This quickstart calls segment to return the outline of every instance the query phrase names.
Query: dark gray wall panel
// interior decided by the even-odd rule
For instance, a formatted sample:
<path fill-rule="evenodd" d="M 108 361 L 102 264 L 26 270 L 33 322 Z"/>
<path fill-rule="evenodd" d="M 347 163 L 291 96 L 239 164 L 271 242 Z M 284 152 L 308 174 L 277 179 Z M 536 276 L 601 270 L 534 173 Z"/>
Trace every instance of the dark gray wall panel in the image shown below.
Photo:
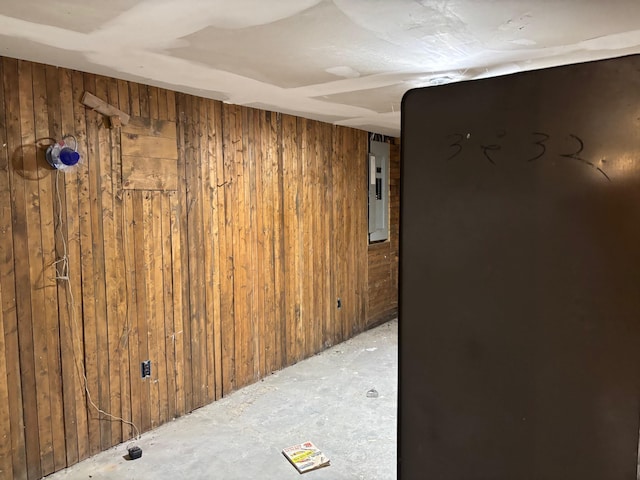
<path fill-rule="evenodd" d="M 409 91 L 403 102 L 402 149 L 400 332 L 400 407 L 399 460 L 402 479 L 581 479 L 636 479 L 638 440 L 640 353 L 640 57 L 634 56 L 477 81 Z"/>

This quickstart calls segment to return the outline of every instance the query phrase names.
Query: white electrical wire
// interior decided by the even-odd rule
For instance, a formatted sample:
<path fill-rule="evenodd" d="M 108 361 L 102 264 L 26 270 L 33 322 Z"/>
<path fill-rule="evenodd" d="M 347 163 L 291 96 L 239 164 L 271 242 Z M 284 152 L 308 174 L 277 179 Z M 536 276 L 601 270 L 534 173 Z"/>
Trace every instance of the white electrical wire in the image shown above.
<path fill-rule="evenodd" d="M 80 329 L 75 313 L 75 302 L 69 278 L 69 262 L 67 250 L 67 241 L 62 226 L 62 203 L 59 188 L 59 181 L 60 171 L 56 169 L 56 179 L 55 184 L 56 196 L 58 204 L 58 214 L 56 230 L 59 230 L 63 248 L 63 253 L 61 258 L 54 263 L 56 266 L 56 280 L 66 282 L 66 291 L 69 298 L 68 304 L 68 313 L 73 322 L 76 342 L 73 349 L 74 360 L 83 382 L 83 386 L 87 397 L 88 402 L 98 413 L 114 420 L 132 426 L 136 433 L 135 438 L 139 440 L 141 436 L 138 428 L 134 423 L 112 414 L 98 407 L 93 401 L 89 390 L 84 363 L 79 360 L 78 352 L 76 352 L 77 345 L 81 345 L 81 340 L 78 333 Z M 61 264 L 61 267 L 57 266 Z"/>

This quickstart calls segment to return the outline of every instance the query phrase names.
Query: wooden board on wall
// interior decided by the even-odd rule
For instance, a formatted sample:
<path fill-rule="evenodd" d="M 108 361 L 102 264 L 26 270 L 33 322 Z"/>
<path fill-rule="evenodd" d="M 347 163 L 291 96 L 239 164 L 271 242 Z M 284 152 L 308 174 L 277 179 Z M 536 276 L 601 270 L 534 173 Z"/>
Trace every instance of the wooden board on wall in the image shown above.
<path fill-rule="evenodd" d="M 34 295 L 35 279 L 38 275 L 38 239 L 35 232 L 39 224 L 37 206 L 36 195 L 38 163 L 33 128 L 33 94 L 31 64 L 27 62 L 17 61 L 16 80 L 20 92 L 15 113 L 19 114 L 18 125 L 20 137 L 15 140 L 13 180 L 15 213 L 14 236 L 16 279 L 16 306 L 18 314 L 18 330 L 20 341 L 20 353 L 24 411 L 27 466 L 30 475 L 43 476 L 52 466 L 51 454 L 50 427 L 46 421 L 40 426 L 40 420 L 46 420 L 47 407 L 45 403 L 43 388 L 38 392 L 37 384 L 39 368 L 46 369 L 46 365 L 36 361 L 33 322 L 33 313 L 42 314 L 41 308 L 42 292 Z M 38 407 L 38 398 L 43 408 L 39 416 Z M 29 241 L 29 224 L 31 224 L 31 240 Z"/>
<path fill-rule="evenodd" d="M 0 286 L 2 321 L 2 350 L 4 354 L 3 372 L 0 378 L 0 390 L 4 407 L 0 412 L 0 425 L 4 434 L 0 447 L 1 467 L 8 477 L 26 478 L 27 473 L 22 391 L 20 376 L 20 361 L 16 305 L 13 234 L 13 212 L 11 201 L 14 194 L 11 185 L 13 171 L 12 164 L 12 153 L 19 145 L 19 124 L 17 119 L 18 109 L 16 105 L 18 97 L 11 93 L 17 80 L 17 62 L 3 58 L 0 64 L 0 144 L 7 146 L 0 151 L 0 193 L 1 197 L 0 220 L 0 230 L 2 234 L 0 242 Z"/>
<path fill-rule="evenodd" d="M 178 179 L 178 150 L 176 140 L 176 123 L 167 119 L 135 117 L 130 118 L 129 124 L 122 128 L 121 144 L 122 158 L 122 178 L 123 188 L 135 190 L 176 190 Z M 158 111 L 157 89 L 152 89 L 155 94 L 154 101 L 150 102 L 157 117 Z M 167 111 L 165 94 L 164 100 L 163 112 Z"/>

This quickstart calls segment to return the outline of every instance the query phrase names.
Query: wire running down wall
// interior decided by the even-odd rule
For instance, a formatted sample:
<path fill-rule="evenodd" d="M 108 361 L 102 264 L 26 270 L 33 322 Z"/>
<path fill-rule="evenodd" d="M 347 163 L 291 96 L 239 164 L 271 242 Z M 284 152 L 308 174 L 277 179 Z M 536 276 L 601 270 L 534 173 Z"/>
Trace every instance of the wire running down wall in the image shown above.
<path fill-rule="evenodd" d="M 237 106 L 134 83 L 6 58 L 0 60 L 0 245 L 0 478 L 38 479 L 134 436 L 133 426 L 106 417 L 88 404 L 87 391 L 98 408 L 136 424 L 143 432 L 211 402 L 232 391 L 363 331 L 367 323 L 367 133 L 286 115 Z M 109 128 L 103 116 L 79 103 L 85 90 L 130 115 L 176 126 L 177 188 L 138 189 L 124 187 L 121 145 L 126 129 Z M 68 133 L 76 135 L 82 159 L 76 168 L 57 174 L 44 161 L 42 144 Z M 56 279 L 65 250 L 68 258 L 68 281 Z M 140 364 L 151 359 L 151 378 L 141 379 Z"/>

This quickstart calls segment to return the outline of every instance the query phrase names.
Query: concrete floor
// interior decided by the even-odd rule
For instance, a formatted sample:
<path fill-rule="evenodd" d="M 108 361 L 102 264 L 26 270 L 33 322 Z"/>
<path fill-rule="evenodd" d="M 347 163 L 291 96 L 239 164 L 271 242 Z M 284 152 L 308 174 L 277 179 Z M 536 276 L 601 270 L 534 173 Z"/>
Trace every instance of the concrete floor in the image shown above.
<path fill-rule="evenodd" d="M 394 320 L 272 375 L 225 398 L 145 434 L 136 442 L 143 450 L 142 458 L 132 461 L 124 460 L 129 442 L 101 453 L 70 468 L 47 477 L 52 480 L 85 479 L 151 480 L 166 479 L 262 479 L 293 480 L 301 476 L 281 453 L 282 448 L 308 440 L 312 441 L 330 457 L 331 466 L 304 474 L 306 480 L 384 480 L 396 478 L 397 365 L 397 321 Z M 366 392 L 373 388 L 380 394 L 377 398 L 368 397 Z"/>

